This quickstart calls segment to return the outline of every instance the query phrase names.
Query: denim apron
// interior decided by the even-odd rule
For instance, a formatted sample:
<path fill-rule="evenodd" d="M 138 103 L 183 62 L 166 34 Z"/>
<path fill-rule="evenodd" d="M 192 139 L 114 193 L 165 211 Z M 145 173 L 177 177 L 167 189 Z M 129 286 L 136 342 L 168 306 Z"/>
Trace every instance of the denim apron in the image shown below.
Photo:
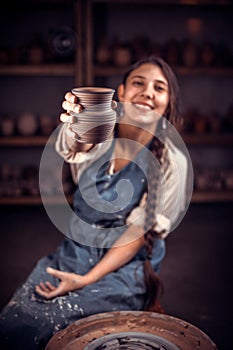
<path fill-rule="evenodd" d="M 5 307 L 0 315 L 0 349 L 43 349 L 51 337 L 57 332 L 78 319 L 94 314 L 105 312 L 128 310 L 142 310 L 145 300 L 145 292 L 143 265 L 146 255 L 145 249 L 143 247 L 130 262 L 96 282 L 81 289 L 50 300 L 46 300 L 35 292 L 35 286 L 41 281 L 48 281 L 57 286 L 59 281 L 46 273 L 46 268 L 50 266 L 64 271 L 85 274 L 101 259 L 112 244 L 126 229 L 125 220 L 133 208 L 137 206 L 146 188 L 146 162 L 143 150 L 138 153 L 135 162 L 131 162 L 120 171 L 112 175 L 108 173 L 109 162 L 114 146 L 114 141 L 112 146 L 105 155 L 95 162 L 84 172 L 79 180 L 79 184 L 74 196 L 74 214 L 71 219 L 67 237 L 61 244 L 55 252 L 39 260 L 35 268 L 26 281 L 15 293 L 9 304 Z M 155 271 L 158 272 L 160 263 L 165 253 L 165 240 L 155 239 L 151 263 Z M 123 179 L 123 189 L 117 187 Z M 131 195 L 126 191 L 131 188 Z"/>

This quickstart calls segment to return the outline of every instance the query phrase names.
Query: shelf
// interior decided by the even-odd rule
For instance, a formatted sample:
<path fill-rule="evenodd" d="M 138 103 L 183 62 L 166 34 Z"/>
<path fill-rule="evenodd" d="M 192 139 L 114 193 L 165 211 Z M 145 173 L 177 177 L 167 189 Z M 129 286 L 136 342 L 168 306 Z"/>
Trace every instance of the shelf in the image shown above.
<path fill-rule="evenodd" d="M 183 67 L 173 67 L 174 71 L 177 75 L 186 76 L 200 75 L 202 76 L 206 75 L 213 76 L 233 76 L 233 68 L 223 67 L 195 67 L 191 68 Z M 94 65 L 94 69 L 93 67 L 95 77 L 96 76 L 105 76 L 105 77 L 117 75 L 121 76 L 125 73 L 128 68 L 128 67 L 103 66 L 99 65 Z"/>
<path fill-rule="evenodd" d="M 2 1 L 0 7 L 2 11 L 20 11 L 32 9 L 36 10 L 41 9 L 59 9 L 64 10 L 62 9 L 70 8 L 71 5 L 72 7 L 72 1 L 74 0 L 21 0 L 20 2 L 16 0 L 13 0 L 13 4 L 10 2 Z"/>
<path fill-rule="evenodd" d="M 65 76 L 70 77 L 74 76 L 75 72 L 75 65 L 71 63 L 66 63 L 62 64 L 56 63 L 51 64 L 31 65 L 20 64 L 12 65 L 4 65 L 0 66 L 0 75 L 3 76 Z M 196 67 L 192 68 L 182 67 L 174 67 L 175 73 L 182 76 L 200 75 L 221 76 L 233 76 L 233 68 L 223 67 Z M 128 67 L 103 66 L 99 65 L 94 65 L 94 76 L 105 76 L 105 77 L 117 75 L 123 76 Z"/>
<path fill-rule="evenodd" d="M 233 191 L 228 190 L 230 191 L 224 191 L 214 192 L 208 191 L 198 192 L 194 192 L 191 201 L 191 203 L 201 203 L 224 202 L 233 202 Z M 16 198 L 8 197 L 1 197 L 0 200 L 0 205 L 42 205 L 42 201 L 40 197 L 34 197 L 26 196 L 24 197 L 14 197 Z M 64 199 L 58 196 L 54 196 L 52 197 L 48 197 L 46 203 L 52 205 L 60 205 L 64 204 Z M 70 195 L 66 197 L 69 204 L 72 204 L 73 200 L 73 197 L 74 196 Z"/>
<path fill-rule="evenodd" d="M 218 202 L 232 202 L 233 200 L 233 191 L 227 190 L 229 191 L 224 191 L 214 192 L 208 191 L 198 192 L 194 192 L 191 201 L 193 203 L 199 203 Z"/>
<path fill-rule="evenodd" d="M 182 138 L 186 144 L 193 145 L 207 145 L 218 146 L 233 145 L 233 133 L 211 134 L 181 134 Z M 48 136 L 33 136 L 29 137 L 16 136 L 12 137 L 0 137 L 0 147 L 15 147 L 17 146 L 22 147 L 41 146 L 45 146 L 48 140 Z M 55 137 L 54 140 L 50 140 L 52 145 L 55 143 Z"/>
<path fill-rule="evenodd" d="M 184 134 L 180 133 L 185 143 L 189 145 L 201 145 L 220 146 L 233 145 L 233 133 L 224 133 L 214 134 L 208 133 L 210 134 L 205 133 L 201 134 Z"/>
<path fill-rule="evenodd" d="M 177 6 L 181 7 L 186 6 L 195 7 L 199 7 L 220 8 L 227 8 L 231 7 L 232 4 L 230 0 L 221 1 L 215 1 L 215 2 L 208 0 L 198 0 L 200 1 L 194 0 L 163 0 L 165 1 L 159 0 L 144 0 L 142 5 L 151 5 L 162 6 L 177 7 Z M 92 3 L 99 3 L 114 4 L 116 3 L 129 5 L 132 4 L 142 4 L 142 0 L 92 0 Z"/>
<path fill-rule="evenodd" d="M 184 76 L 192 76 L 196 75 L 205 76 L 205 75 L 210 76 L 233 76 L 233 68 L 229 67 L 194 67 L 190 68 L 184 67 L 174 67 L 174 72 L 179 75 Z"/>
<path fill-rule="evenodd" d="M 42 205 L 42 202 L 41 197 L 24 196 L 22 197 L 0 197 L 0 205 Z M 46 204 L 55 205 L 60 205 L 64 204 L 64 199 L 58 196 L 51 196 L 53 197 L 48 197 L 46 200 Z M 70 195 L 66 197 L 69 204 L 71 204 L 73 200 L 73 196 Z"/>
<path fill-rule="evenodd" d="M 63 63 L 65 64 L 53 64 L 31 65 L 4 65 L 0 66 L 0 76 L 55 76 L 66 76 L 70 77 L 74 76 L 75 72 L 75 66 L 74 64 L 66 63 L 68 64 Z"/>
<path fill-rule="evenodd" d="M 41 146 L 45 146 L 48 140 L 48 137 L 46 136 L 36 136 L 28 137 L 16 136 L 14 137 L 0 137 L 0 147 L 13 147 L 17 146 L 22 147 Z M 49 140 L 52 141 L 51 144 L 53 144 L 53 141 L 53 140 Z M 55 142 L 55 138 L 54 137 L 54 142 Z"/>

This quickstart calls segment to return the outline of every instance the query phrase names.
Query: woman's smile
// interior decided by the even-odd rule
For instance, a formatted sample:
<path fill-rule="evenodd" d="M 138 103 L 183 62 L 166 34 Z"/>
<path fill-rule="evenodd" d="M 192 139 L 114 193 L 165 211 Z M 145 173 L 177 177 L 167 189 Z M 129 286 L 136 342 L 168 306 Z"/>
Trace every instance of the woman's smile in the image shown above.
<path fill-rule="evenodd" d="M 150 104 L 141 102 L 139 103 L 133 103 L 134 106 L 139 110 L 147 112 L 153 110 L 154 108 L 155 107 Z"/>

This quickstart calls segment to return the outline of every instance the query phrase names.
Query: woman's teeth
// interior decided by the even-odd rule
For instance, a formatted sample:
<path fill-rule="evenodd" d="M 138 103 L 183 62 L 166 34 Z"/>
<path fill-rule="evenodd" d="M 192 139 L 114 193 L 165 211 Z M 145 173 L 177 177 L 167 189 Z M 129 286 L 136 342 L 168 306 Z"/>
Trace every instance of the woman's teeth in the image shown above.
<path fill-rule="evenodd" d="M 153 109 L 149 106 L 141 104 L 135 104 L 135 107 L 141 110 L 145 110 L 146 111 L 151 110 Z"/>

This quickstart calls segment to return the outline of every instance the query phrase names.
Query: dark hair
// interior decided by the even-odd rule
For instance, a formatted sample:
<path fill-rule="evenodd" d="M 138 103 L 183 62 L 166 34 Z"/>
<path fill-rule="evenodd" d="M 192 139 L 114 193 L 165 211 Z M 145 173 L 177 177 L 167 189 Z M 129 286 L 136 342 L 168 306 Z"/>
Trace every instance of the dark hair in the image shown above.
<path fill-rule="evenodd" d="M 147 175 L 148 177 L 148 182 L 152 188 L 151 192 L 148 191 L 144 230 L 145 228 L 145 245 L 147 252 L 147 256 L 144 265 L 144 276 L 146 288 L 146 299 L 144 309 L 153 311 L 158 297 L 163 290 L 163 283 L 153 269 L 150 260 L 151 260 L 154 240 L 158 233 L 151 228 L 155 223 L 155 219 L 154 215 L 156 206 L 158 184 L 161 171 L 156 174 L 154 173 L 153 168 L 149 162 Z M 152 64 L 159 67 L 164 75 L 168 83 L 169 93 L 169 102 L 164 117 L 171 123 L 175 125 L 179 118 L 179 89 L 176 77 L 170 67 L 162 58 L 155 56 L 149 56 L 133 64 L 123 77 L 123 84 L 126 85 L 129 74 L 139 67 L 144 64 Z M 154 136 L 150 146 L 150 150 L 161 166 L 166 169 L 169 165 L 168 159 L 166 153 L 166 149 L 163 142 L 155 136 Z"/>

